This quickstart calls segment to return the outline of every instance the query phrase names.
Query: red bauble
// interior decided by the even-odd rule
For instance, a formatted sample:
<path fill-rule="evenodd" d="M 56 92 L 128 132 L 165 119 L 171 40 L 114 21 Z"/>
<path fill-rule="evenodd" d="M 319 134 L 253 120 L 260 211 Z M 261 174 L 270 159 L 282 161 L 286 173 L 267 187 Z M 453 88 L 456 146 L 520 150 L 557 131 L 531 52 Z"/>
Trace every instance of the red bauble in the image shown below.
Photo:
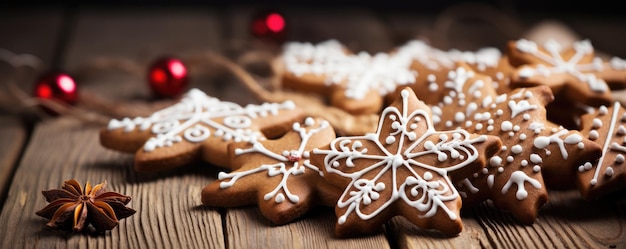
<path fill-rule="evenodd" d="M 39 79 L 35 85 L 34 91 L 34 95 L 39 98 L 46 99 L 54 99 L 59 100 L 65 103 L 73 105 L 77 102 L 78 98 L 78 91 L 76 83 L 72 77 L 68 74 L 63 72 L 54 72 L 43 75 Z"/>
<path fill-rule="evenodd" d="M 277 42 L 283 42 L 286 37 L 286 33 L 287 23 L 284 15 L 276 11 L 271 10 L 269 11 L 265 10 L 260 12 L 255 15 L 252 21 L 251 26 L 251 31 L 254 36 L 258 38 L 269 40 Z"/>
<path fill-rule="evenodd" d="M 163 57 L 152 64 L 148 73 L 148 80 L 150 88 L 156 97 L 168 97 L 170 98 L 177 97 L 185 91 L 189 81 L 187 68 L 179 59 L 171 57 Z"/>

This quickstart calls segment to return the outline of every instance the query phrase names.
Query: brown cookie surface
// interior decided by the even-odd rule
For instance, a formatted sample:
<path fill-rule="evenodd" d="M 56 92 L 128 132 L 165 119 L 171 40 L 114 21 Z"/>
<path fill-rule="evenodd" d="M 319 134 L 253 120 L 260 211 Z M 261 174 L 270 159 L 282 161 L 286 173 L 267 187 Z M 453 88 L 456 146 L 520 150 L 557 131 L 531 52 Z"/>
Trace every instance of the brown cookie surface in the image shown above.
<path fill-rule="evenodd" d="M 469 176 L 473 172 L 481 169 L 486 164 L 486 160 L 501 147 L 498 137 L 470 134 L 464 130 L 436 131 L 432 123 L 430 109 L 418 99 L 410 88 L 405 88 L 400 94 L 397 100 L 383 110 L 376 133 L 372 133 L 362 136 L 339 137 L 323 148 L 315 150 L 312 155 L 312 163 L 323 166 L 324 178 L 344 191 L 336 205 L 335 211 L 338 218 L 335 231 L 338 236 L 350 236 L 375 232 L 387 221 L 394 216 L 401 215 L 419 227 L 425 229 L 435 229 L 450 235 L 458 234 L 462 229 L 460 216 L 461 200 L 449 177 L 450 174 Z"/>
<path fill-rule="evenodd" d="M 580 103 L 593 106 L 607 105 L 612 102 L 610 88 L 626 88 L 626 63 L 617 57 L 607 62 L 595 56 L 594 49 L 589 40 L 576 41 L 571 47 L 564 47 L 554 40 L 549 40 L 541 45 L 528 40 L 522 39 L 508 43 L 508 55 L 510 63 L 516 67 L 511 76 L 511 83 L 513 87 L 522 87 L 542 85 L 549 86 L 557 98 L 566 98 L 572 103 Z"/>
<path fill-rule="evenodd" d="M 290 123 L 299 118 L 301 113 L 292 102 L 276 103 L 266 103 L 259 105 L 248 105 L 244 107 L 208 96 L 200 90 L 192 89 L 177 103 L 155 113 L 148 117 L 125 118 L 121 120 L 110 120 L 108 127 L 100 131 L 100 142 L 104 147 L 124 152 L 135 153 L 134 169 L 138 171 L 155 171 L 178 167 L 198 159 L 202 159 L 215 165 L 228 168 L 227 145 L 233 142 L 253 140 L 260 140 L 282 134 Z"/>
<path fill-rule="evenodd" d="M 583 137 L 579 132 L 567 130 L 546 120 L 545 105 L 554 99 L 550 90 L 546 85 L 530 88 L 518 88 L 507 94 L 497 94 L 487 79 L 478 75 L 464 67 L 459 67 L 442 86 L 448 91 L 445 97 L 437 104 L 432 107 L 435 126 L 439 129 L 463 128 L 472 133 L 498 136 L 504 145 L 496 154 L 489 158 L 489 165 L 466 179 L 460 179 L 456 184 L 463 197 L 464 205 L 471 206 L 488 199 L 492 200 L 497 207 L 509 211 L 520 221 L 527 224 L 533 223 L 536 219 L 540 208 L 547 202 L 547 181 L 554 187 L 564 183 L 574 185 L 574 169 L 581 163 L 598 157 L 601 149 L 595 143 Z"/>
<path fill-rule="evenodd" d="M 625 168 L 626 144 L 626 111 L 619 102 L 615 102 L 612 106 L 608 107 L 604 106 L 599 107 L 592 113 L 587 114 L 582 117 L 582 128 L 581 132 L 589 139 L 601 145 L 603 153 L 599 160 L 583 163 L 578 167 L 577 184 L 582 196 L 587 199 L 597 199 L 616 191 L 626 187 L 626 172 Z"/>
<path fill-rule="evenodd" d="M 263 215 L 275 224 L 285 224 L 301 216 L 314 207 L 320 205 L 334 205 L 339 195 L 340 191 L 324 181 L 321 175 L 321 169 L 309 161 L 311 150 L 329 143 L 335 138 L 335 133 L 327 121 L 308 117 L 301 123 L 294 123 L 291 130 L 279 139 L 259 141 L 253 140 L 246 142 L 232 143 L 229 148 L 233 172 L 220 172 L 218 180 L 206 186 L 202 192 L 202 201 L 204 205 L 222 207 L 234 207 L 254 204 L 258 205 Z"/>

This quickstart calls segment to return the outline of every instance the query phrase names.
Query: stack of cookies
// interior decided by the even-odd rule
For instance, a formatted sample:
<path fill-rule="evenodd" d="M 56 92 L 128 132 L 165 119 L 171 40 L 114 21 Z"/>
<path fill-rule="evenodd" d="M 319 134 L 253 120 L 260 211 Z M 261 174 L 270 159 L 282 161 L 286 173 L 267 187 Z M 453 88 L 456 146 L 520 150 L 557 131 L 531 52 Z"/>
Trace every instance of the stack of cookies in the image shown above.
<path fill-rule="evenodd" d="M 276 224 L 285 224 L 293 221 L 317 206 L 334 206 L 337 219 L 335 233 L 341 237 L 375 233 L 392 217 L 401 215 L 420 228 L 437 230 L 452 236 L 463 231 L 460 210 L 491 199 L 495 206 L 510 213 L 522 223 L 532 224 L 547 201 L 549 189 L 579 188 L 582 198 L 596 199 L 626 187 L 625 161 L 626 147 L 626 111 L 620 102 L 612 100 L 612 90 L 626 88 L 626 61 L 618 58 L 602 58 L 595 56 L 591 43 L 586 40 L 565 46 L 552 41 L 541 44 L 523 39 L 509 42 L 505 51 L 487 47 L 476 52 L 442 51 L 416 39 L 386 53 L 371 54 L 364 52 L 355 53 L 334 39 L 317 44 L 293 42 L 286 44 L 277 60 L 281 63 L 282 86 L 285 91 L 321 96 L 329 106 L 340 109 L 351 115 L 378 115 L 378 124 L 367 132 L 339 132 L 322 116 L 307 116 L 307 106 L 298 106 L 291 101 L 242 106 L 212 97 L 197 89 L 190 90 L 177 103 L 150 116 L 112 120 L 100 134 L 101 145 L 108 148 L 135 154 L 134 170 L 141 172 L 170 169 L 202 160 L 226 170 L 202 190 L 202 202 L 207 206 L 226 207 L 257 205 L 265 217 Z"/>

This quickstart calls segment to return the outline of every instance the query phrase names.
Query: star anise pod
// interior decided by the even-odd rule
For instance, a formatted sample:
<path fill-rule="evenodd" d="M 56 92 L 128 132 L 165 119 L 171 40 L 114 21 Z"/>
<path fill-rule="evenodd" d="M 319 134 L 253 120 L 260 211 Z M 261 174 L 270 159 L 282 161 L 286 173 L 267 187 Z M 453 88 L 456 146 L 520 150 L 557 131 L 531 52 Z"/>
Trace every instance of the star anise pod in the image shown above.
<path fill-rule="evenodd" d="M 118 223 L 118 219 L 126 218 L 134 214 L 136 211 L 125 206 L 131 201 L 131 197 L 117 193 L 106 191 L 106 180 L 92 187 L 88 181 L 83 189 L 78 181 L 72 179 L 64 182 L 62 188 L 43 191 L 42 192 L 49 204 L 35 214 L 51 220 L 46 225 L 55 229 L 71 229 L 74 231 L 81 231 L 90 224 L 94 226 L 96 230 L 100 232 L 113 229 Z"/>

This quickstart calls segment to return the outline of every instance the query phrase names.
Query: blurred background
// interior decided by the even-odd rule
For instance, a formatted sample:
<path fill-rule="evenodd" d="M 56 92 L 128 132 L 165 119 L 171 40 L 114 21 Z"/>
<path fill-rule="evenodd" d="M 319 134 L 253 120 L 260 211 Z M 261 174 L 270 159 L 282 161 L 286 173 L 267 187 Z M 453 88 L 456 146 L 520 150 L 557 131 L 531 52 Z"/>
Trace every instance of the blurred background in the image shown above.
<path fill-rule="evenodd" d="M 169 55 L 188 59 L 209 50 L 237 61 L 247 56 L 251 51 L 278 52 L 281 44 L 287 41 L 319 42 L 329 39 L 337 39 L 353 51 L 386 52 L 412 39 L 421 39 L 440 49 L 476 50 L 485 47 L 503 48 L 507 41 L 524 37 L 538 41 L 552 38 L 565 43 L 580 39 L 589 39 L 600 54 L 626 57 L 626 19 L 617 1 L 598 0 L 583 3 L 568 1 L 512 0 L 458 1 L 405 1 L 397 0 L 375 1 L 329 0 L 307 1 L 244 1 L 206 1 L 194 0 L 172 1 L 161 0 L 103 1 L 21 1 L 0 3 L 0 50 L 12 55 L 29 54 L 40 60 L 40 67 L 29 73 L 22 73 L 16 78 L 15 67 L 0 62 L 0 79 L 3 84 L 11 80 L 27 94 L 32 93 L 33 85 L 40 73 L 52 70 L 62 70 L 71 73 L 79 86 L 111 99 L 144 100 L 151 96 L 145 82 L 147 67 L 158 58 Z M 239 102 L 249 102 L 249 98 L 235 87 L 236 81 L 226 73 L 211 66 L 211 62 L 196 58 L 196 62 L 190 62 L 191 86 L 198 86 L 216 96 Z M 279 15 L 275 32 L 266 32 L 270 15 Z M 118 93 L 109 96 L 112 86 Z M 0 107 L 13 106 L 9 101 Z"/>

